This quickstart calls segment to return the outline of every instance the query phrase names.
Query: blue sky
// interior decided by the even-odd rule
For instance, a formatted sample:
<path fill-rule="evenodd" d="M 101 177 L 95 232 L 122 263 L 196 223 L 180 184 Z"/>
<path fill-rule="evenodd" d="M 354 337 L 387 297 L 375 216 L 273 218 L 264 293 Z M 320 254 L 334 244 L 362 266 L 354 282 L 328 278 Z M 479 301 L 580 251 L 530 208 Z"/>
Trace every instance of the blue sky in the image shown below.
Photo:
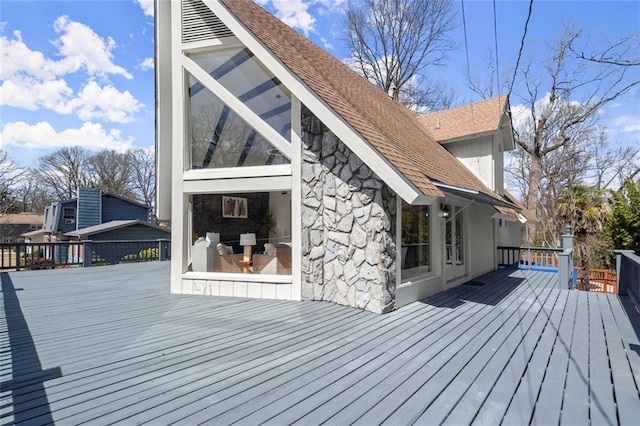
<path fill-rule="evenodd" d="M 93 149 L 110 148 L 122 150 L 131 147 L 150 148 L 154 143 L 154 69 L 153 2 L 140 0 L 74 1 L 2 0 L 0 12 L 1 65 L 0 72 L 0 146 L 16 161 L 25 166 L 34 166 L 37 158 L 63 146 L 80 145 Z M 557 39 L 565 22 L 582 28 L 593 46 L 603 45 L 605 37 L 612 40 L 640 31 L 640 1 L 547 1 L 535 0 L 523 60 L 539 64 L 548 51 L 546 45 Z M 348 57 L 340 39 L 342 23 L 341 9 L 346 0 L 257 0 L 258 3 L 340 59 Z M 494 48 L 493 2 L 486 0 L 464 0 L 471 77 L 483 80 L 486 76 L 488 51 Z M 497 0 L 496 5 L 499 68 L 502 80 L 509 79 L 516 59 L 529 2 Z M 599 111 L 602 122 L 608 127 L 612 143 L 640 144 L 640 91 L 636 90 Z M 451 54 L 446 66 L 433 70 L 431 76 L 455 89 L 458 103 L 477 101 L 480 97 L 468 90 L 466 83 L 466 60 L 460 0 L 454 0 L 459 25 L 452 35 L 459 47 Z M 516 83 L 511 100 L 513 107 L 524 101 L 518 96 L 523 91 Z M 640 79 L 640 69 L 634 69 L 632 78 Z"/>

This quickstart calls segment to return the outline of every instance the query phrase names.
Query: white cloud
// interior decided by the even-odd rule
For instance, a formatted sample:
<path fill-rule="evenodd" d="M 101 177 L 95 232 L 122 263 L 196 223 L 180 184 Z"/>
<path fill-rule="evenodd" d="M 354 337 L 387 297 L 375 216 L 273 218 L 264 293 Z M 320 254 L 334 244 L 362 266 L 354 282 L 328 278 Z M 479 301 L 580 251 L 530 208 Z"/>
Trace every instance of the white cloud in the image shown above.
<path fill-rule="evenodd" d="M 312 32 L 316 31 L 315 26 L 316 20 L 309 8 L 316 5 L 315 13 L 322 15 L 334 10 L 342 5 L 347 0 L 253 0 L 264 7 L 270 5 L 275 12 L 275 16 L 286 24 L 293 28 L 299 29 L 307 35 Z"/>
<path fill-rule="evenodd" d="M 92 81 L 81 89 L 76 98 L 69 102 L 69 106 L 78 116 L 82 120 L 100 119 L 105 121 L 123 123 L 132 121 L 131 115 L 144 106 L 138 101 L 127 91 L 121 92 L 112 86 L 101 87 L 96 82 Z"/>
<path fill-rule="evenodd" d="M 74 113 L 82 120 L 98 119 L 104 121 L 122 123 L 131 122 L 133 114 L 145 106 L 127 91 L 122 92 L 111 85 L 102 87 L 94 81 L 87 83 L 73 98 L 73 90 L 69 88 L 64 80 L 53 80 L 40 82 L 28 77 L 20 77 L 13 80 L 4 81 L 0 87 L 0 105 L 21 108 L 33 111 L 43 108 L 62 114 L 70 114 Z"/>
<path fill-rule="evenodd" d="M 78 129 L 68 129 L 58 132 L 47 122 L 41 122 L 31 125 L 21 121 L 6 124 L 0 135 L 0 146 L 15 146 L 27 148 L 48 149 L 70 146 L 81 146 L 92 150 L 112 149 L 123 152 L 133 145 L 133 138 L 123 139 L 120 130 L 114 129 L 107 132 L 100 124 L 87 122 Z"/>
<path fill-rule="evenodd" d="M 331 50 L 335 48 L 334 47 L 331 42 L 330 42 L 324 37 L 320 37 L 320 41 L 321 41 L 325 49 Z"/>
<path fill-rule="evenodd" d="M 136 1 L 143 11 L 143 12 L 146 16 L 153 17 L 155 12 L 154 7 L 154 0 L 136 0 Z"/>
<path fill-rule="evenodd" d="M 640 115 L 623 115 L 615 118 L 612 123 L 612 130 L 620 132 L 640 132 Z"/>
<path fill-rule="evenodd" d="M 57 48 L 57 54 L 63 58 L 57 61 L 47 58 L 42 52 L 32 50 L 22 41 L 21 31 L 14 31 L 12 40 L 4 36 L 0 38 L 0 58 L 2 65 L 0 72 L 0 78 L 6 80 L 25 74 L 41 80 L 50 80 L 63 75 L 73 73 L 83 69 L 90 75 L 104 77 L 110 74 L 120 75 L 128 79 L 133 77 L 124 68 L 113 63 L 113 51 L 116 47 L 116 43 L 110 36 L 105 40 L 86 25 L 69 20 L 67 16 L 62 16 L 55 20 L 54 27 L 55 31 L 60 34 L 59 38 L 51 43 Z"/>
<path fill-rule="evenodd" d="M 0 37 L 0 58 L 2 65 L 0 69 L 0 105 L 31 110 L 46 109 L 61 114 L 69 114 L 76 113 L 81 120 L 95 119 L 122 123 L 132 121 L 132 115 L 144 106 L 127 91 L 121 92 L 108 83 L 102 88 L 93 79 L 97 77 L 105 77 L 109 74 L 120 75 L 129 79 L 133 77 L 126 70 L 112 62 L 113 56 L 112 52 L 116 45 L 112 38 L 103 39 L 90 28 L 83 24 L 71 21 L 64 15 L 55 20 L 55 31 L 61 35 L 53 44 L 62 58 L 56 61 L 45 56 L 42 52 L 31 50 L 23 41 L 20 31 L 13 32 L 13 38 Z M 76 94 L 65 78 L 69 74 L 85 71 L 91 80 Z M 148 64 L 148 59 L 143 64 Z"/>
<path fill-rule="evenodd" d="M 68 113 L 67 102 L 73 91 L 64 80 L 59 79 L 55 80 L 41 81 L 25 76 L 20 76 L 10 80 L 5 80 L 0 87 L 0 105 L 21 108 L 33 111 L 37 110 L 41 107 L 63 113 Z"/>
<path fill-rule="evenodd" d="M 154 58 L 150 57 L 143 59 L 143 61 L 138 65 L 138 68 L 144 71 L 154 69 L 155 65 L 155 63 Z"/>
<path fill-rule="evenodd" d="M 33 51 L 27 47 L 22 40 L 20 30 L 13 33 L 15 39 L 10 39 L 5 36 L 0 37 L 0 63 L 2 63 L 2 67 L 0 67 L 0 79 L 7 80 L 25 74 L 41 80 L 49 80 L 66 73 L 65 65 L 60 62 L 53 61 L 47 58 L 39 51 Z"/>
<path fill-rule="evenodd" d="M 60 62 L 66 65 L 67 72 L 74 72 L 84 68 L 88 74 L 98 76 L 105 76 L 109 74 L 121 75 L 128 79 L 134 78 L 124 68 L 114 64 L 112 51 L 116 46 L 116 42 L 110 36 L 105 40 L 84 24 L 69 20 L 68 16 L 62 16 L 55 20 L 54 27 L 55 31 L 61 34 L 58 40 L 54 41 L 54 45 L 58 48 L 60 54 L 64 57 Z"/>
<path fill-rule="evenodd" d="M 303 31 L 307 35 L 314 30 L 315 19 L 308 11 L 310 4 L 305 2 L 302 0 L 272 0 L 273 7 L 276 9 L 276 16 L 283 22 L 293 28 L 297 28 Z"/>

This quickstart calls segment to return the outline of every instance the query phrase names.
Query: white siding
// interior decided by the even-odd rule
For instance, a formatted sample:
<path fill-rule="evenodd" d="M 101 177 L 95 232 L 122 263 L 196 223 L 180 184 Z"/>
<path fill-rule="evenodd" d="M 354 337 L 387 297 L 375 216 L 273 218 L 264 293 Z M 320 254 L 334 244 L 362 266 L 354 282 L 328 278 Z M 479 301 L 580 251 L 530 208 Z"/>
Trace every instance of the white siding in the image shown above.
<path fill-rule="evenodd" d="M 468 218 L 467 226 L 468 246 L 468 252 L 467 256 L 468 262 L 468 276 L 473 277 L 494 270 L 494 258 L 496 250 L 496 246 L 494 242 L 494 232 L 492 215 L 495 211 L 492 207 L 485 205 L 475 205 L 470 207 L 466 218 Z"/>
<path fill-rule="evenodd" d="M 463 163 L 468 169 L 486 185 L 491 189 L 495 190 L 494 154 L 493 137 L 490 135 L 468 140 L 444 144 L 444 147 Z"/>
<path fill-rule="evenodd" d="M 521 231 L 522 227 L 520 222 L 502 220 L 501 225 L 498 221 L 498 246 L 519 247 L 521 244 Z"/>

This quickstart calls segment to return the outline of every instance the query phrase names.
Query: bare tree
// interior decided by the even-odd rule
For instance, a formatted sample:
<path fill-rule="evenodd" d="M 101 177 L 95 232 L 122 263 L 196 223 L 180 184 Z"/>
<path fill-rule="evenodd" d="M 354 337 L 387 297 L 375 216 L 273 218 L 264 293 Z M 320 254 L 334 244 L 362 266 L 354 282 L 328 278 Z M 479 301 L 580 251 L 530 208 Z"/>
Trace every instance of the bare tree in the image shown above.
<path fill-rule="evenodd" d="M 54 197 L 59 200 L 72 199 L 77 195 L 78 188 L 87 187 L 92 186 L 92 181 L 87 171 L 87 164 L 90 152 L 83 148 L 77 147 L 65 147 L 49 155 L 40 158 L 38 162 L 38 173 L 43 184 L 51 190 Z"/>
<path fill-rule="evenodd" d="M 455 45 L 448 35 L 455 26 L 453 4 L 452 0 L 363 0 L 358 2 L 352 1 L 347 4 L 345 18 L 345 44 L 352 53 L 351 67 L 395 98 L 413 108 L 422 109 L 426 107 L 434 109 L 441 103 L 437 95 L 444 90 L 434 82 L 427 82 L 424 71 L 430 66 L 442 65 L 448 52 L 454 49 Z"/>
<path fill-rule="evenodd" d="M 15 212 L 21 210 L 16 200 L 15 191 L 15 184 L 20 181 L 24 173 L 24 171 L 19 168 L 4 150 L 0 150 L 0 215 Z"/>
<path fill-rule="evenodd" d="M 135 198 L 131 184 L 131 158 L 129 152 L 121 153 L 113 150 L 105 149 L 95 154 L 90 156 L 87 161 L 87 173 L 91 176 L 92 184 L 103 191 L 116 195 L 129 198 Z"/>
<path fill-rule="evenodd" d="M 137 149 L 129 152 L 130 170 L 130 184 L 132 189 L 143 202 L 148 206 L 153 206 L 155 198 L 155 156 L 153 152 L 143 149 Z"/>
<path fill-rule="evenodd" d="M 37 169 L 29 169 L 24 172 L 23 178 L 15 186 L 15 193 L 17 198 L 21 201 L 23 211 L 27 212 L 42 213 L 47 206 L 50 205 L 53 200 L 52 194 L 39 178 L 39 174 Z"/>
<path fill-rule="evenodd" d="M 557 163 L 558 159 L 553 157 L 560 153 L 571 154 L 570 160 L 580 153 L 584 153 L 583 145 L 585 141 L 594 137 L 594 132 L 597 128 L 597 112 L 601 108 L 638 85 L 640 81 L 631 79 L 626 74 L 627 68 L 609 64 L 596 64 L 575 59 L 570 55 L 570 51 L 580 38 L 582 31 L 565 27 L 565 32 L 553 50 L 553 54 L 546 66 L 545 78 L 540 79 L 534 77 L 529 66 L 523 70 L 527 92 L 526 102 L 529 109 L 529 115 L 516 131 L 516 143 L 527 159 L 529 166 L 526 185 L 525 205 L 542 219 L 551 217 L 544 213 L 544 204 L 542 195 L 546 189 L 544 180 L 551 176 L 549 170 L 550 164 Z M 526 227 L 524 244 L 533 244 L 535 224 L 529 223 Z M 584 171 L 576 161 L 570 161 L 574 175 Z M 577 161 L 584 161 L 578 156 Z M 569 179 L 565 184 L 572 184 Z M 572 179 L 575 183 L 577 175 Z"/>
<path fill-rule="evenodd" d="M 616 42 L 608 42 L 608 46 L 605 50 L 601 51 L 590 49 L 590 52 L 585 53 L 585 49 L 589 48 L 588 46 L 582 47 L 571 46 L 570 49 L 578 58 L 589 61 L 604 64 L 626 67 L 640 66 L 640 54 L 637 47 L 640 46 L 640 33 L 636 33 L 625 37 Z"/>

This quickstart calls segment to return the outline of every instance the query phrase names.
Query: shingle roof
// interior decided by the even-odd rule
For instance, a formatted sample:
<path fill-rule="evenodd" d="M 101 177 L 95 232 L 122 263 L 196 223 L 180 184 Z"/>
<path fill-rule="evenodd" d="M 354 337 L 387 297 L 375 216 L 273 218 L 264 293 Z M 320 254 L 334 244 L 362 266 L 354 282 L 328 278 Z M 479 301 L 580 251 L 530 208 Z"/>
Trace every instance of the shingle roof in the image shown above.
<path fill-rule="evenodd" d="M 0 224 L 25 225 L 42 225 L 44 221 L 44 217 L 43 215 L 27 213 L 20 213 L 16 214 L 4 214 L 0 215 Z"/>
<path fill-rule="evenodd" d="M 435 138 L 438 142 L 494 131 L 499 129 L 501 119 L 507 107 L 508 96 L 501 96 L 495 98 L 421 116 L 418 119 Z"/>
<path fill-rule="evenodd" d="M 519 202 L 517 198 L 510 193 L 505 189 L 504 192 L 504 198 L 510 203 L 514 205 L 520 209 L 520 213 L 530 222 L 538 222 L 538 219 L 533 212 L 529 211 L 523 204 Z"/>
<path fill-rule="evenodd" d="M 114 230 L 135 225 L 139 225 L 165 231 L 165 232 L 170 233 L 169 229 L 160 227 L 145 221 L 137 220 L 115 220 L 104 223 L 65 233 L 66 236 L 79 237 L 85 237 Z"/>
<path fill-rule="evenodd" d="M 250 0 L 221 0 L 227 9 L 292 72 L 407 178 L 426 195 L 443 196 L 442 192 L 432 184 L 433 180 L 448 184 L 477 190 L 495 197 L 494 193 L 489 189 L 428 133 L 412 111 L 391 99 L 388 95 L 319 47 L 293 30 Z"/>

